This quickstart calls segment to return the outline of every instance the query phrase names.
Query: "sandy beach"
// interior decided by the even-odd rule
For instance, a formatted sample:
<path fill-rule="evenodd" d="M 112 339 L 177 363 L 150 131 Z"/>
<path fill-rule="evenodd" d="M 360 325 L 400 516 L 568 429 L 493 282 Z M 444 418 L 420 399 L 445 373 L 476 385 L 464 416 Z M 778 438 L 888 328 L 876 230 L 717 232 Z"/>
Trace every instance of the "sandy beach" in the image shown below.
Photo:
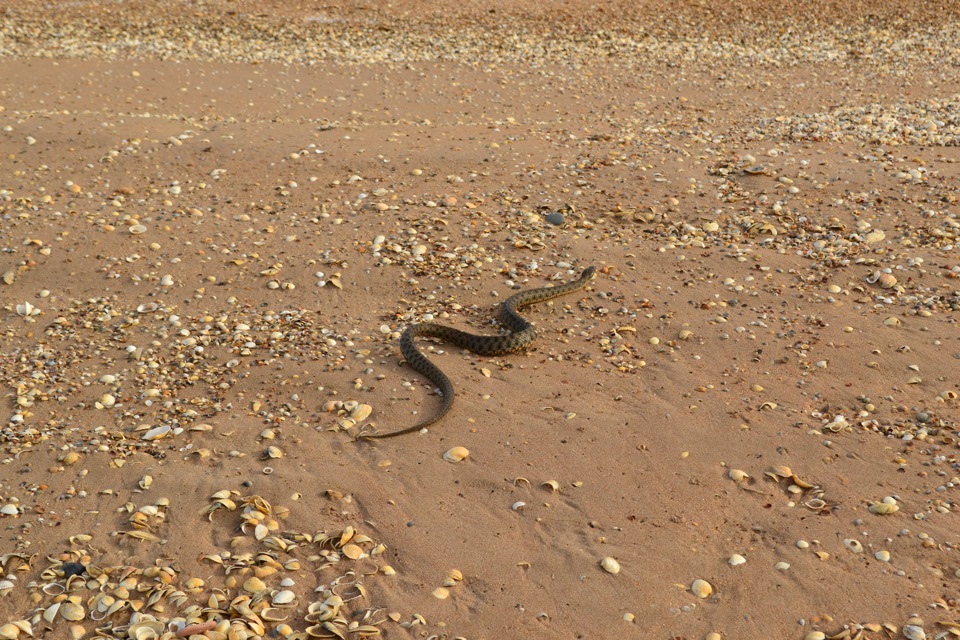
<path fill-rule="evenodd" d="M 484 3 L 114 2 L 0 2 L 0 562 L 0 638 L 391 639 L 929 639 L 960 636 L 960 6 L 948 3 L 814 2 L 782 7 L 760 2 Z M 398 340 L 410 324 L 432 322 L 480 335 L 498 335 L 497 306 L 514 293 L 572 282 L 589 266 L 597 272 L 585 287 L 520 311 L 538 329 L 538 340 L 520 353 L 481 357 L 457 345 L 424 337 L 415 343 L 457 389 L 451 412 L 422 431 L 379 441 L 357 437 L 409 428 L 441 408 L 436 382 L 404 362 Z"/>

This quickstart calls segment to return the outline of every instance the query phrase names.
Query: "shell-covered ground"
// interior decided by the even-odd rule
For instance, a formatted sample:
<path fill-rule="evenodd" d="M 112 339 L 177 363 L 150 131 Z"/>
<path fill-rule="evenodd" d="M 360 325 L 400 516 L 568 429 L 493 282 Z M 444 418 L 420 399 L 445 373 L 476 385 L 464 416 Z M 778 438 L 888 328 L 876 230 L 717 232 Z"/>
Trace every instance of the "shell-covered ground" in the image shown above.
<path fill-rule="evenodd" d="M 960 328 L 960 9 L 952 3 L 860 2 L 754 3 L 495 3 L 95 2 L 64 4 L 0 2 L 0 564 L 0 638 L 468 638 L 930 638 L 960 635 Z M 355 436 L 409 427 L 440 407 L 431 382 L 401 362 L 397 337 L 412 322 L 435 321 L 475 333 L 497 333 L 496 305 L 517 291 L 567 282 L 591 265 L 598 271 L 588 288 L 523 310 L 541 334 L 530 353 L 485 358 L 430 339 L 418 343 L 458 389 L 452 412 L 425 432 L 377 442 Z"/>

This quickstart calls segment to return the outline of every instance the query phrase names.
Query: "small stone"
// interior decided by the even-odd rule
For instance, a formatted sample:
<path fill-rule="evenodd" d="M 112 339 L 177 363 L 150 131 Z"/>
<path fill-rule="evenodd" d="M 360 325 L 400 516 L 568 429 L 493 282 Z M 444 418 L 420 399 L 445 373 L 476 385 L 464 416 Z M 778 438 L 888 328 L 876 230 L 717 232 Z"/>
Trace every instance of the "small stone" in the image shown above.
<path fill-rule="evenodd" d="M 551 212 L 545 215 L 546 221 L 551 224 L 557 226 L 564 224 L 565 220 L 565 216 L 559 212 Z"/>

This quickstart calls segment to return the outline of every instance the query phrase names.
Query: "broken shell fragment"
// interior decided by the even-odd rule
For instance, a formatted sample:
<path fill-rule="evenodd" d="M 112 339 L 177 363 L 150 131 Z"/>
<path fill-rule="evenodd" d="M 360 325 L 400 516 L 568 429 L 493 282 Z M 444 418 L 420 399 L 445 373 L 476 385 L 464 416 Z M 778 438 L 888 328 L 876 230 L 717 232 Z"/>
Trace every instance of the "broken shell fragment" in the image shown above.
<path fill-rule="evenodd" d="M 750 477 L 747 473 L 739 469 L 730 469 L 728 472 L 728 477 L 735 482 L 739 483 L 749 479 Z"/>
<path fill-rule="evenodd" d="M 450 449 L 442 455 L 444 459 L 449 462 L 459 462 L 467 458 L 470 452 L 467 448 L 461 446 L 457 446 Z"/>
<path fill-rule="evenodd" d="M 617 560 L 611 557 L 606 557 L 601 560 L 600 565 L 604 570 L 611 574 L 616 575 L 620 572 L 620 566 Z"/>
<path fill-rule="evenodd" d="M 705 580 L 701 579 L 695 579 L 691 585 L 690 589 L 693 594 L 700 598 L 708 598 L 713 592 L 713 588 L 711 584 Z"/>
<path fill-rule="evenodd" d="M 845 539 L 842 544 L 851 551 L 855 553 L 863 553 L 863 547 L 861 543 L 855 539 Z"/>

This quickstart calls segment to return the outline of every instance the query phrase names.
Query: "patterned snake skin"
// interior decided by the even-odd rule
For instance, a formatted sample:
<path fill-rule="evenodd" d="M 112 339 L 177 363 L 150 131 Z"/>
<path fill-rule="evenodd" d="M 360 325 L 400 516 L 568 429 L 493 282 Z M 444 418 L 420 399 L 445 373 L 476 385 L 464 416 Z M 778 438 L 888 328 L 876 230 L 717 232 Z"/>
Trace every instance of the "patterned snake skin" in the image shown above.
<path fill-rule="evenodd" d="M 409 428 L 383 434 L 359 435 L 364 439 L 380 439 L 394 437 L 418 431 L 440 420 L 452 407 L 454 396 L 454 388 L 448 377 L 418 350 L 414 341 L 415 336 L 437 337 L 467 349 L 481 356 L 502 355 L 526 350 L 537 337 L 536 328 L 518 313 L 521 308 L 569 294 L 583 288 L 595 276 L 595 267 L 587 267 L 578 279 L 559 286 L 539 288 L 515 293 L 500 305 L 499 320 L 512 333 L 495 336 L 481 336 L 468 333 L 449 327 L 431 323 L 413 324 L 406 329 L 400 339 L 401 353 L 409 365 L 437 385 L 443 396 L 442 406 L 433 416 Z"/>

